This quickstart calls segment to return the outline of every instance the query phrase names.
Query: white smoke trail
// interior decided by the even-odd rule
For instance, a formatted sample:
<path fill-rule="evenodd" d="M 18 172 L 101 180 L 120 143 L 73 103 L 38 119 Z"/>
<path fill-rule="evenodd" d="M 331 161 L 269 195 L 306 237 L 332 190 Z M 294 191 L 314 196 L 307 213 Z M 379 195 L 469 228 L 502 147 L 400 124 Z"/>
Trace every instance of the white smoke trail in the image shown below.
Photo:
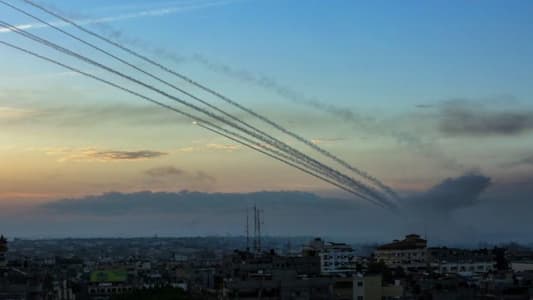
<path fill-rule="evenodd" d="M 344 184 L 349 184 L 353 191 L 361 192 L 383 205 L 394 208 L 394 204 L 390 203 L 376 191 L 350 177 L 344 175 L 336 170 L 324 165 L 317 161 L 299 152 L 293 153 L 288 145 L 267 139 L 261 135 L 249 130 L 195 105 L 173 96 L 151 85 L 145 83 L 107 66 L 103 65 L 84 56 L 41 38 L 20 29 L 14 28 L 10 23 L 0 22 L 1 25 L 10 28 L 15 32 L 35 41 L 91 64 L 103 69 L 156 92 L 166 97 L 193 109 L 207 116 L 226 124 L 252 137 L 269 144 L 275 148 L 284 152 L 288 152 L 295 155 L 298 160 L 302 163 L 317 168 L 329 176 L 335 178 L 337 182 Z M 276 150 L 273 152 L 277 155 L 283 154 Z M 274 150 L 268 147 L 264 150 Z"/>
<path fill-rule="evenodd" d="M 192 3 L 187 5 L 177 6 L 147 10 L 113 16 L 109 16 L 103 17 L 86 19 L 77 21 L 80 24 L 86 25 L 97 24 L 102 24 L 128 20 L 149 17 L 156 17 L 174 14 L 189 11 L 207 8 L 211 7 L 228 5 L 236 1 L 232 0 L 226 0 L 222 1 L 208 1 L 201 3 Z M 29 23 L 25 24 L 21 24 L 14 26 L 18 29 L 26 30 L 47 28 L 48 26 L 41 23 Z M 49 22 L 55 26 L 60 27 L 72 26 L 68 22 L 58 21 L 56 22 Z M 0 33 L 7 33 L 12 31 L 10 28 L 0 28 Z"/>

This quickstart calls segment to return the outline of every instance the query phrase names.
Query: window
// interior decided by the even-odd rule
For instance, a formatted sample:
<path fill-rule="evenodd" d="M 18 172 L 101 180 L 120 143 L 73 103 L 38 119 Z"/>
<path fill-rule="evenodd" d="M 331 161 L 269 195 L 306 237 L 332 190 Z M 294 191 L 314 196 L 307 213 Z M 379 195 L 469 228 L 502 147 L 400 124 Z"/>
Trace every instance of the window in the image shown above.
<path fill-rule="evenodd" d="M 358 281 L 357 284 L 358 287 L 362 287 L 363 285 L 363 281 Z"/>
<path fill-rule="evenodd" d="M 357 300 L 362 300 L 365 298 L 362 296 L 357 296 Z"/>

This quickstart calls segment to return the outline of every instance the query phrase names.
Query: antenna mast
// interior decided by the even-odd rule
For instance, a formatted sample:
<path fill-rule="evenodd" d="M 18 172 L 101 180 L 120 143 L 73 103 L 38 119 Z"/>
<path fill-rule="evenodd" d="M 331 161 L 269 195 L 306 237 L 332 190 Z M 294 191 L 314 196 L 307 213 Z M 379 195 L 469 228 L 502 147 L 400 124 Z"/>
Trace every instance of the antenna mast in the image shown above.
<path fill-rule="evenodd" d="M 247 205 L 246 212 L 246 250 L 248 251 L 250 250 L 250 246 L 249 227 L 249 209 Z"/>

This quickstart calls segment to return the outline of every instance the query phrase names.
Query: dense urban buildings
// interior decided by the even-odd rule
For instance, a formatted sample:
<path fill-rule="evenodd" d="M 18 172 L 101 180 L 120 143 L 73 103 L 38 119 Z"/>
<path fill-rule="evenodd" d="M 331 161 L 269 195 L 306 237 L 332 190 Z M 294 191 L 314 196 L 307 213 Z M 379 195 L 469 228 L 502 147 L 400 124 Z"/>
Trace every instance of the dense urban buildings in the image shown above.
<path fill-rule="evenodd" d="M 29 299 L 56 300 L 175 299 L 317 299 L 356 300 L 413 299 L 533 299 L 533 251 L 531 247 L 514 244 L 488 248 L 468 249 L 441 247 L 428 247 L 428 241 L 415 234 L 409 234 L 404 239 L 373 247 L 375 251 L 367 252 L 368 245 L 353 245 L 316 238 L 263 238 L 261 251 L 247 248 L 247 239 L 238 237 L 184 238 L 92 239 L 28 240 L 0 238 L 0 300 L 24 300 Z"/>

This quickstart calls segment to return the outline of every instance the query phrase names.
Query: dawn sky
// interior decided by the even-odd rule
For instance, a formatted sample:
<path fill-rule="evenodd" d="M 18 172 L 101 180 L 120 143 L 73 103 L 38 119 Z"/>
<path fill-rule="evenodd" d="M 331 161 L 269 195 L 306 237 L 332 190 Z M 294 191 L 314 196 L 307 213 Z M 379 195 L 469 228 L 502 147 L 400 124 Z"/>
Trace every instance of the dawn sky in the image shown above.
<path fill-rule="evenodd" d="M 533 183 L 533 18 L 533 1 L 391 1 L 293 0 L 69 1 L 47 0 L 45 4 L 105 35 L 114 38 L 273 119 L 380 179 L 404 195 L 425 192 L 446 179 L 471 174 L 490 178 L 491 185 L 485 193 L 511 186 Z M 6 208 L 111 192 L 131 193 L 145 190 L 175 192 L 182 190 L 232 193 L 282 190 L 315 192 L 330 197 L 351 198 L 335 188 L 198 127 L 189 120 L 79 75 L 0 46 L 0 204 Z M 0 20 L 25 27 L 30 31 L 103 60 L 124 72 L 128 69 L 47 28 L 36 26 L 35 21 L 4 6 L 0 6 Z M 57 58 L 62 57 L 13 33 L 0 30 L 0 39 L 22 45 Z M 73 59 L 60 58 L 83 69 L 114 78 Z M 141 65 L 184 87 L 188 85 L 136 60 Z M 232 108 L 196 89 L 189 89 L 233 112 Z M 37 11 L 31 10 L 48 21 L 58 21 Z M 292 145 L 302 145 L 279 134 Z M 21 2 L 12 0 L 13 4 L 30 9 Z M 240 113 L 240 117 L 261 124 Z M 59 24 L 65 31 L 73 28 Z M 480 192 L 487 187 L 480 183 Z M 147 82 L 154 80 L 138 76 Z"/>

